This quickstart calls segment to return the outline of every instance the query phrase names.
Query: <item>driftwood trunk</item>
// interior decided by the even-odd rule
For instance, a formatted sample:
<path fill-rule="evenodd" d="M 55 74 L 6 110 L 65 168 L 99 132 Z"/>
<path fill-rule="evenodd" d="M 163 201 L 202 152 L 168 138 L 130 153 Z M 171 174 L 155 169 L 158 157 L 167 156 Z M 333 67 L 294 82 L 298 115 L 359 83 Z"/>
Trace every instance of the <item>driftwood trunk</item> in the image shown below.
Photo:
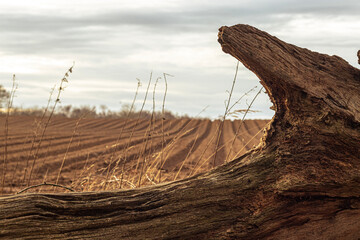
<path fill-rule="evenodd" d="M 321 54 L 286 43 L 267 33 L 246 25 L 237 25 L 232 27 L 221 27 L 219 34 L 219 41 L 224 51 L 235 57 L 258 76 L 274 105 L 276 113 L 262 143 L 255 149 L 237 159 L 210 172 L 184 180 L 129 191 L 55 194 L 21 194 L 0 198 L 0 238 L 91 239 L 356 239 L 360 238 L 360 70 L 351 66 L 340 57 Z"/>

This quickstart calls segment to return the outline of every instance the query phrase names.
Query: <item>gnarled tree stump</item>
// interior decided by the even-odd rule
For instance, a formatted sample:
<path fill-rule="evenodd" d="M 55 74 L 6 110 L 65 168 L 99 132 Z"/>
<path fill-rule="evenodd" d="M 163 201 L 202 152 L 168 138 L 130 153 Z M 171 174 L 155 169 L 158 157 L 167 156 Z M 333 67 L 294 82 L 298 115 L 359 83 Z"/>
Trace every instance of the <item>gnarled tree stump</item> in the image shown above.
<path fill-rule="evenodd" d="M 235 57 L 258 76 L 274 104 L 276 113 L 261 145 L 237 159 L 210 172 L 180 181 L 127 191 L 56 194 L 28 194 L 0 197 L 0 238 L 29 238 L 134 239 L 359 239 L 360 232 L 360 70 L 351 66 L 340 57 L 321 54 L 286 43 L 262 31 L 247 25 L 237 25 L 232 27 L 221 27 L 218 38 L 224 51 Z"/>

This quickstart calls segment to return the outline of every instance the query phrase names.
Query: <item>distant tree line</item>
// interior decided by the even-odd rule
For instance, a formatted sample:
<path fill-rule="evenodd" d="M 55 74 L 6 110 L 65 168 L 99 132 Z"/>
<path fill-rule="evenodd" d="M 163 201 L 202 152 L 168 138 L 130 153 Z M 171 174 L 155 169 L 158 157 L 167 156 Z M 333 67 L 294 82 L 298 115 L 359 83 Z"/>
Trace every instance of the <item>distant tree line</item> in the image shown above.
<path fill-rule="evenodd" d="M 88 118 L 142 118 L 149 119 L 153 116 L 155 119 L 159 119 L 163 117 L 166 119 L 187 118 L 191 118 L 187 115 L 179 115 L 168 110 L 164 110 L 164 114 L 160 111 L 154 111 L 145 110 L 139 111 L 134 107 L 131 111 L 131 106 L 128 104 L 123 104 L 119 111 L 110 110 L 106 105 L 101 105 L 99 109 L 95 107 L 89 106 L 82 106 L 78 107 L 70 105 L 61 106 L 57 107 L 55 112 L 55 116 L 61 116 L 71 118 L 81 118 L 79 117 Z M 42 116 L 45 111 L 45 115 L 51 113 L 44 107 L 35 107 L 29 108 L 11 107 L 11 115 L 34 116 Z M 7 108 L 6 104 L 11 94 L 0 84 L 0 115 L 5 115 Z"/>
<path fill-rule="evenodd" d="M 60 116 L 70 118 L 127 118 L 127 117 L 132 119 L 137 118 L 141 118 L 150 119 L 152 116 L 156 119 L 160 119 L 163 117 L 166 119 L 191 118 L 187 115 L 179 115 L 168 110 L 164 110 L 164 114 L 160 111 L 153 112 L 148 110 L 139 111 L 137 110 L 132 110 L 129 114 L 130 108 L 127 104 L 124 104 L 119 111 L 115 111 L 108 109 L 105 105 L 101 105 L 99 110 L 95 107 L 89 106 L 82 106 L 78 107 L 70 105 L 60 106 L 55 110 L 54 116 Z M 11 108 L 11 115 L 32 116 L 42 116 L 47 109 L 44 107 L 22 108 L 16 107 Z M 1 111 L 0 114 L 5 114 L 5 111 Z M 46 116 L 49 112 L 45 114 Z"/>
<path fill-rule="evenodd" d="M 168 110 L 164 110 L 164 114 L 160 111 L 154 111 L 144 110 L 140 111 L 135 109 L 134 107 L 130 113 L 131 106 L 127 104 L 123 104 L 119 111 L 110 110 L 106 105 L 100 105 L 100 108 L 98 109 L 95 107 L 87 106 L 83 106 L 77 107 L 70 105 L 62 106 L 57 109 L 56 114 L 59 115 L 71 118 L 78 118 L 82 117 L 93 118 L 136 118 L 140 117 L 141 118 L 149 119 L 153 116 L 154 118 L 159 119 L 163 117 L 166 119 L 187 118 L 191 118 L 186 115 L 179 115 Z"/>

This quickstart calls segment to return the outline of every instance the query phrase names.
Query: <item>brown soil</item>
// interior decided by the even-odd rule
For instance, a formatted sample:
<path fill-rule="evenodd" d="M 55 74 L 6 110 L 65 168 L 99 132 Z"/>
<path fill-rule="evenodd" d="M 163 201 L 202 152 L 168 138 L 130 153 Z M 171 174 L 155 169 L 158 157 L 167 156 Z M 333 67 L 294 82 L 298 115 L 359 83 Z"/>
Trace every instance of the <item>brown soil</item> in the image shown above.
<path fill-rule="evenodd" d="M 173 180 L 180 179 L 202 172 L 207 171 L 213 167 L 213 158 L 215 152 L 219 121 L 187 119 L 165 120 L 157 120 L 152 123 L 145 119 L 138 120 L 104 119 L 82 119 L 76 129 L 77 119 L 59 118 L 53 118 L 45 133 L 37 154 L 37 150 L 43 128 L 39 128 L 34 142 L 34 136 L 39 118 L 20 116 L 9 117 L 9 132 L 6 147 L 7 154 L 5 160 L 5 133 L 1 130 L 0 137 L 1 170 L 5 168 L 4 159 L 6 163 L 6 173 L 3 194 L 15 193 L 27 186 L 43 183 L 55 183 L 63 160 L 65 160 L 58 184 L 70 187 L 78 191 L 93 191 L 135 187 Z M 226 159 L 230 160 L 249 150 L 258 144 L 268 120 L 247 120 L 242 123 L 238 120 L 232 121 L 226 119 L 220 140 L 215 165 L 222 165 Z M 42 186 L 28 191 L 66 191 L 61 188 L 53 189 L 47 186 Z M 0 117 L 0 125 L 4 129 L 5 117 Z M 30 182 L 28 181 L 32 166 L 34 165 Z"/>

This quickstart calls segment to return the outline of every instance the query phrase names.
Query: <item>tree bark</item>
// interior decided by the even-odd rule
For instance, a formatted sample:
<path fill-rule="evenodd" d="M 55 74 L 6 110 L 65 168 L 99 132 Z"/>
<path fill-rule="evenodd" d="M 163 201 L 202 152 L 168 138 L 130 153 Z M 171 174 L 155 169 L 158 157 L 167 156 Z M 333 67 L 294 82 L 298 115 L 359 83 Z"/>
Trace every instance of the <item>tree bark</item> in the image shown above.
<path fill-rule="evenodd" d="M 318 53 L 286 43 L 262 31 L 247 25 L 220 28 L 219 41 L 224 52 L 231 54 L 257 75 L 274 105 L 276 112 L 261 145 L 237 159 L 208 172 L 180 181 L 127 191 L 54 194 L 25 194 L 0 197 L 0 238 L 42 239 L 70 238 L 76 239 L 281 239 L 360 239 L 360 70 L 351 66 L 342 58 Z"/>

